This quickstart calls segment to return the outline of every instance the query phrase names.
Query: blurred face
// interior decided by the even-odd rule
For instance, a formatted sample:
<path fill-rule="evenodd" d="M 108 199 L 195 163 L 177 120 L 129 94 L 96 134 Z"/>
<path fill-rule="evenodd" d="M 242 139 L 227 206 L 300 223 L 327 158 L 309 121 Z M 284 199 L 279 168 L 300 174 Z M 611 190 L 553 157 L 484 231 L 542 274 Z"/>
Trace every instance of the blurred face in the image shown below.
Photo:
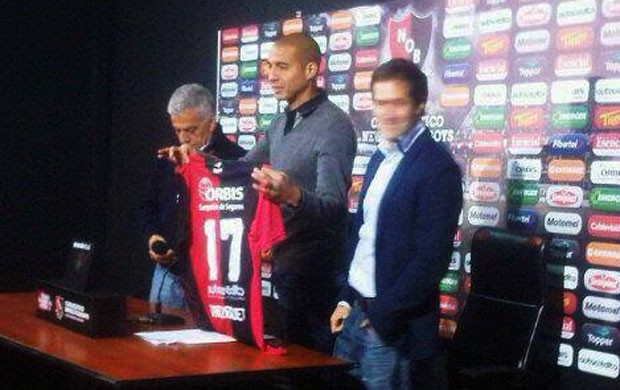
<path fill-rule="evenodd" d="M 180 112 L 179 114 L 170 116 L 172 125 L 175 131 L 177 137 L 180 144 L 189 144 L 194 148 L 199 148 L 208 142 L 215 127 L 215 121 L 213 117 L 209 117 L 205 119 L 198 108 L 191 107 Z"/>
<path fill-rule="evenodd" d="M 406 132 L 421 116 L 424 110 L 424 104 L 418 104 L 412 99 L 409 96 L 408 84 L 404 81 L 400 80 L 385 80 L 375 82 L 372 88 L 373 104 L 374 115 L 376 116 L 379 133 L 385 138 L 391 140 L 396 140 Z"/>
<path fill-rule="evenodd" d="M 304 65 L 301 57 L 294 46 L 288 45 L 279 45 L 274 45 L 266 62 L 266 71 L 270 82 L 274 91 L 276 98 L 287 101 L 290 108 L 294 109 L 307 100 L 313 94 L 313 80 L 318 70 L 316 64 L 310 63 Z"/>

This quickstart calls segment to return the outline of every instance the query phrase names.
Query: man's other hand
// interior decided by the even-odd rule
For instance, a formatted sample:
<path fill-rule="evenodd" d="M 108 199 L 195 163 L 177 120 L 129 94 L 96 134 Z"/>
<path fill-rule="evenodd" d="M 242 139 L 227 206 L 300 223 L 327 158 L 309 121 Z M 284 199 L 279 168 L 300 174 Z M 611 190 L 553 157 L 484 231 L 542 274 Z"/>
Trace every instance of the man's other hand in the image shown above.
<path fill-rule="evenodd" d="M 341 331 L 344 325 L 345 319 L 349 316 L 351 309 L 349 306 L 341 305 L 339 303 L 336 307 L 330 318 L 330 325 L 332 333 L 337 333 Z"/>
<path fill-rule="evenodd" d="M 284 172 L 275 170 L 267 167 L 263 167 L 259 169 L 255 168 L 251 175 L 254 180 L 253 187 L 256 190 L 265 194 L 270 199 L 275 202 L 286 204 L 290 206 L 297 207 L 301 200 L 301 191 L 299 187 L 293 183 Z"/>
<path fill-rule="evenodd" d="M 176 257 L 174 252 L 171 248 L 163 255 L 155 253 L 153 250 L 153 244 L 157 241 L 162 241 L 166 244 L 166 240 L 162 236 L 157 234 L 152 234 L 148 240 L 149 256 L 151 259 L 164 265 L 168 265 L 172 264 L 176 261 Z"/>
<path fill-rule="evenodd" d="M 166 158 L 174 163 L 178 165 L 185 164 L 189 162 L 189 155 L 195 153 L 196 151 L 191 145 L 187 144 L 183 144 L 179 146 L 172 146 L 159 149 L 157 153 L 158 158 Z"/>

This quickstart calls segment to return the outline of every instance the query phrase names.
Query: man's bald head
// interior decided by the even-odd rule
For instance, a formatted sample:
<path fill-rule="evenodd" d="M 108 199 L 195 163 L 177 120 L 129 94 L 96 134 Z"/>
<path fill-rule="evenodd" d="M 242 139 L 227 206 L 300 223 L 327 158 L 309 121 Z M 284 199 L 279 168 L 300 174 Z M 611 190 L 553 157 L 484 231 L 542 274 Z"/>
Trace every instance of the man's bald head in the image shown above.
<path fill-rule="evenodd" d="M 295 55 L 304 66 L 311 62 L 317 64 L 318 67 L 321 62 L 321 54 L 320 49 L 316 41 L 309 35 L 305 33 L 293 33 L 282 37 L 275 41 L 275 45 L 282 47 L 291 47 L 295 49 Z"/>

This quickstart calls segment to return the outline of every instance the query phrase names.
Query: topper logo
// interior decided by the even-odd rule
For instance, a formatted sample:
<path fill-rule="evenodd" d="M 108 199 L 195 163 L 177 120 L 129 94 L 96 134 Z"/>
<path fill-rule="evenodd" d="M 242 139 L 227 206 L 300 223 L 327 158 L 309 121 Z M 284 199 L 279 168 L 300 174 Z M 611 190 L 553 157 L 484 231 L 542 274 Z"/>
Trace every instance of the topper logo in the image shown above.
<path fill-rule="evenodd" d="M 326 30 L 327 26 L 325 18 L 321 16 L 314 16 L 307 20 L 307 29 L 306 27 L 307 32 L 308 32 L 313 35 L 321 34 L 325 34 L 327 32 Z"/>
<path fill-rule="evenodd" d="M 544 57 L 528 57 L 516 59 L 514 67 L 514 75 L 520 78 L 525 79 L 539 78 L 547 73 L 548 64 L 548 60 Z"/>
<path fill-rule="evenodd" d="M 548 250 L 548 254 L 552 260 L 559 261 L 572 261 L 578 259 L 581 253 L 580 248 L 579 242 L 572 240 L 560 238 L 552 238 Z"/>
<path fill-rule="evenodd" d="M 516 23 L 519 28 L 526 28 L 544 25 L 550 22 L 552 11 L 551 4 L 547 3 L 540 3 L 542 4 L 524 5 L 518 9 L 516 17 Z"/>
<path fill-rule="evenodd" d="M 594 124 L 597 128 L 602 129 L 612 129 L 620 127 L 620 105 L 613 105 L 611 106 L 596 106 L 594 116 Z"/>
<path fill-rule="evenodd" d="M 273 23 L 269 23 L 263 24 L 263 25 L 261 29 L 261 33 L 264 39 L 272 39 L 276 38 L 279 34 L 280 27 L 280 23 L 278 22 L 271 22 Z"/>
<path fill-rule="evenodd" d="M 468 211 L 468 220 L 471 225 L 476 226 L 498 226 L 500 214 L 498 209 L 494 207 L 472 206 Z"/>
<path fill-rule="evenodd" d="M 485 34 L 505 31 L 510 29 L 512 25 L 512 11 L 509 7 L 508 8 L 500 9 L 483 12 L 479 12 L 477 20 L 477 29 L 479 34 Z"/>
<path fill-rule="evenodd" d="M 353 37 L 350 31 L 345 31 L 343 32 L 339 32 L 331 34 L 329 38 L 329 49 L 332 51 L 336 51 L 347 50 L 351 48 L 353 41 Z"/>
<path fill-rule="evenodd" d="M 444 20 L 443 29 L 443 35 L 445 39 L 451 38 L 455 38 L 469 36 L 473 35 L 474 31 L 474 25 L 475 19 L 472 13 L 468 15 L 447 15 Z"/>
<path fill-rule="evenodd" d="M 620 342 L 620 330 L 613 327 L 600 325 L 591 323 L 585 323 L 581 330 L 581 340 L 586 344 L 601 349 L 608 349 L 612 350 L 616 348 Z"/>
<path fill-rule="evenodd" d="M 620 301 L 614 299 L 591 296 L 588 296 L 584 298 L 582 305 L 582 310 L 584 315 L 589 318 L 611 322 L 620 322 Z"/>
<path fill-rule="evenodd" d="M 584 53 L 562 54 L 557 56 L 555 64 L 555 74 L 559 77 L 571 77 L 588 75 L 592 70 L 592 58 L 591 53 Z"/>
<path fill-rule="evenodd" d="M 613 133 L 599 133 L 594 135 L 591 146 L 594 154 L 598 156 L 611 157 L 611 156 L 616 157 L 620 156 L 620 132 L 615 132 Z"/>
<path fill-rule="evenodd" d="M 593 161 L 590 167 L 590 179 L 592 183 L 597 184 L 605 184 L 618 185 L 620 182 L 620 161 Z"/>
<path fill-rule="evenodd" d="M 589 268 L 584 275 L 584 284 L 587 289 L 594 292 L 609 294 L 620 294 L 620 272 Z"/>
<path fill-rule="evenodd" d="M 536 181 L 540 179 L 542 171 L 542 164 L 540 159 L 509 159 L 507 162 L 507 178 L 517 180 Z"/>
<path fill-rule="evenodd" d="M 515 38 L 514 47 L 517 53 L 522 54 L 540 52 L 547 50 L 550 45 L 550 41 L 551 37 L 549 31 L 544 29 L 540 30 L 522 31 L 518 33 Z"/>
<path fill-rule="evenodd" d="M 540 134 L 532 134 L 523 133 L 519 134 L 512 134 L 509 139 L 509 145 L 508 150 L 510 154 L 515 155 L 538 155 L 542 150 L 542 143 Z"/>
<path fill-rule="evenodd" d="M 576 235 L 580 233 L 582 228 L 582 220 L 580 214 L 557 212 L 550 212 L 545 216 L 544 225 L 547 232 L 552 233 L 571 235 Z"/>
<path fill-rule="evenodd" d="M 347 74 L 336 74 L 330 76 L 328 80 L 328 86 L 330 91 L 337 92 L 341 92 L 347 89 L 350 83 L 350 76 Z"/>
<path fill-rule="evenodd" d="M 471 160 L 470 169 L 470 174 L 475 177 L 488 178 L 496 178 L 500 176 L 501 172 L 502 164 L 500 159 L 496 158 L 475 158 Z"/>
<path fill-rule="evenodd" d="M 601 61 L 602 66 L 602 70 L 607 73 L 612 75 L 616 75 L 620 74 L 620 51 L 613 51 L 611 52 L 607 52 L 603 54 Z"/>
<path fill-rule="evenodd" d="M 556 36 L 556 48 L 561 51 L 569 51 L 583 49 L 589 49 L 594 42 L 594 29 L 590 26 L 584 26 L 582 27 L 576 27 L 564 28 L 557 31 Z"/>
<path fill-rule="evenodd" d="M 225 63 L 234 62 L 238 60 L 239 58 L 239 51 L 238 47 L 226 47 L 222 49 L 221 58 L 222 62 Z"/>
<path fill-rule="evenodd" d="M 470 182 L 469 191 L 470 200 L 474 201 L 485 202 L 495 202 L 499 200 L 500 192 L 500 188 L 499 183 L 493 182 L 487 182 L 475 181 L 471 183 Z"/>
<path fill-rule="evenodd" d="M 506 78 L 508 74 L 508 63 L 506 59 L 492 59 L 490 60 L 484 60 L 479 62 L 477 66 L 476 76 L 477 80 L 482 81 L 497 81 L 502 80 Z"/>
<path fill-rule="evenodd" d="M 575 24 L 588 23 L 593 22 L 595 18 L 597 9 L 596 0 L 576 0 L 574 1 L 566 1 L 558 4 L 556 12 L 556 21 L 559 26 L 563 26 Z"/>
<path fill-rule="evenodd" d="M 586 259 L 589 263 L 599 265 L 610 267 L 620 268 L 620 244 L 616 244 L 599 242 L 590 242 L 586 248 Z"/>
<path fill-rule="evenodd" d="M 600 41 L 602 45 L 607 46 L 614 46 L 620 44 L 620 22 L 611 22 L 603 25 L 600 32 Z"/>
<path fill-rule="evenodd" d="M 527 83 L 513 84 L 511 92 L 511 102 L 513 106 L 538 105 L 544 105 L 547 101 L 547 84 L 543 82 L 536 82 L 534 83 Z"/>
<path fill-rule="evenodd" d="M 498 57 L 505 56 L 508 52 L 510 45 L 510 38 L 508 34 L 499 35 L 481 36 L 478 42 L 477 46 L 479 54 L 483 57 Z"/>
<path fill-rule="evenodd" d="M 506 105 L 507 90 L 507 86 L 504 84 L 485 84 L 483 85 L 477 85 L 474 90 L 474 104 L 477 105 L 495 106 L 500 105 Z"/>
<path fill-rule="evenodd" d="M 613 79 L 602 79 L 597 81 L 595 85 L 595 101 L 598 103 L 620 103 L 620 78 L 615 78 Z"/>
<path fill-rule="evenodd" d="M 239 38 L 239 29 L 237 28 L 230 28 L 228 29 L 222 30 L 221 34 L 222 44 L 226 45 L 230 44 L 234 44 L 238 42 Z"/>
<path fill-rule="evenodd" d="M 596 237 L 613 239 L 617 240 L 620 239 L 620 216 L 602 215 L 590 215 L 588 222 L 588 231 L 590 235 Z"/>
<path fill-rule="evenodd" d="M 583 191 L 580 187 L 572 186 L 564 186 L 552 185 L 547 189 L 546 196 L 547 205 L 554 207 L 569 208 L 580 208 L 583 201 Z"/>

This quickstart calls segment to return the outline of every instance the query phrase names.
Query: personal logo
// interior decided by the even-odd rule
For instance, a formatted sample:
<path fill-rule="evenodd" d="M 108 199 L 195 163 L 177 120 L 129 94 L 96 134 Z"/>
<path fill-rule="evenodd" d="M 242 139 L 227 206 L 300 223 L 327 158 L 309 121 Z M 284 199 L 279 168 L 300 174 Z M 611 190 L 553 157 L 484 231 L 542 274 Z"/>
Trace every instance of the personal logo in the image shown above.
<path fill-rule="evenodd" d="M 244 43 L 254 42 L 258 40 L 259 36 L 259 29 L 258 25 L 249 25 L 241 28 L 241 42 Z"/>
<path fill-rule="evenodd" d="M 620 344 L 620 330 L 614 327 L 591 323 L 585 323 L 581 329 L 581 340 L 583 344 L 599 349 L 616 350 Z"/>
<path fill-rule="evenodd" d="M 442 58 L 447 61 L 453 61 L 462 60 L 466 59 L 470 57 L 473 51 L 473 46 L 470 40 L 466 38 L 458 38 L 445 41 L 442 47 Z"/>
<path fill-rule="evenodd" d="M 459 304 L 456 298 L 449 295 L 444 294 L 440 294 L 440 310 L 441 314 L 449 316 L 455 316 L 458 312 L 459 308 Z"/>
<path fill-rule="evenodd" d="M 587 127 L 590 122 L 589 107 L 585 105 L 570 104 L 572 105 L 558 105 L 553 107 L 551 114 L 551 122 L 554 129 L 583 129 Z"/>
<path fill-rule="evenodd" d="M 445 66 L 442 74 L 442 78 L 445 84 L 458 84 L 466 82 L 470 79 L 471 73 L 471 68 L 470 64 L 466 63 L 460 63 L 456 64 L 450 64 Z"/>
<path fill-rule="evenodd" d="M 555 40 L 556 48 L 560 51 L 566 51 L 589 50 L 594 43 L 595 34 L 592 26 L 581 26 L 577 27 L 571 27 L 559 29 L 555 35 Z"/>
<path fill-rule="evenodd" d="M 473 177 L 486 178 L 497 178 L 501 176 L 502 162 L 499 158 L 482 158 L 478 157 L 471 160 L 470 167 L 470 173 Z"/>
<path fill-rule="evenodd" d="M 500 188 L 499 183 L 493 182 L 474 181 L 470 183 L 468 192 L 469 194 L 470 200 L 478 202 L 498 202 L 500 195 Z"/>
<path fill-rule="evenodd" d="M 536 205 L 539 200 L 539 188 L 537 183 L 530 183 L 522 181 L 509 181 L 506 191 L 506 199 L 509 204 L 521 206 L 522 205 Z"/>
<path fill-rule="evenodd" d="M 220 96 L 224 98 L 231 98 L 237 96 L 238 92 L 238 87 L 239 87 L 237 82 L 225 82 L 220 85 Z"/>
<path fill-rule="evenodd" d="M 474 92 L 474 104 L 478 106 L 478 105 L 487 106 L 501 106 L 506 104 L 507 94 L 507 88 L 506 84 L 480 84 L 475 87 Z"/>
<path fill-rule="evenodd" d="M 620 182 L 620 161 L 595 161 L 591 163 L 590 170 L 590 181 L 594 184 L 599 184 L 618 185 Z"/>
<path fill-rule="evenodd" d="M 245 44 L 247 45 L 242 45 L 240 49 L 240 60 L 243 61 L 254 61 L 258 59 L 259 53 L 259 45 L 257 44 Z"/>
<path fill-rule="evenodd" d="M 256 118 L 252 116 L 250 117 L 240 117 L 238 123 L 238 127 L 240 132 L 245 133 L 252 133 L 256 131 L 257 125 Z"/>
<path fill-rule="evenodd" d="M 497 132 L 475 132 L 472 137 L 472 147 L 474 154 L 493 154 L 500 153 L 504 148 L 504 139 L 501 133 Z"/>
<path fill-rule="evenodd" d="M 477 206 L 472 206 L 468 211 L 468 220 L 471 226 L 497 226 L 499 222 L 500 216 L 499 210 L 495 207 Z"/>
<path fill-rule="evenodd" d="M 620 268 L 620 244 L 599 242 L 590 242 L 586 247 L 586 260 L 591 264 L 608 267 Z"/>
<path fill-rule="evenodd" d="M 239 58 L 239 48 L 235 46 L 236 47 L 226 47 L 222 49 L 221 56 L 221 61 L 224 63 L 229 63 L 237 61 Z"/>
<path fill-rule="evenodd" d="M 577 235 L 581 232 L 582 226 L 582 218 L 579 214 L 573 213 L 557 212 L 553 211 L 546 214 L 544 221 L 545 230 L 550 233 L 569 235 Z"/>
<path fill-rule="evenodd" d="M 510 98 L 512 106 L 523 106 L 542 105 L 547 102 L 548 87 L 546 83 L 542 82 L 534 82 L 532 83 L 519 83 L 512 86 Z"/>
<path fill-rule="evenodd" d="M 548 58 L 540 56 L 532 57 L 517 58 L 514 62 L 514 73 L 515 77 L 526 80 L 533 79 L 539 80 L 542 77 L 546 76 L 549 72 L 549 63 Z"/>
<path fill-rule="evenodd" d="M 620 211 L 620 188 L 599 187 L 595 187 L 590 190 L 590 194 L 589 199 L 591 208 L 599 210 L 615 212 L 616 211 Z"/>
<path fill-rule="evenodd" d="M 389 54 L 390 58 L 403 58 L 411 60 L 416 64 L 420 64 L 424 63 L 429 49 L 433 28 L 432 13 L 422 17 L 409 10 L 397 10 L 395 14 L 391 16 L 387 23 L 388 38 L 389 44 Z"/>
<path fill-rule="evenodd" d="M 596 103 L 620 103 L 620 78 L 614 78 L 610 79 L 602 79 L 598 80 L 595 84 L 594 99 Z"/>
<path fill-rule="evenodd" d="M 607 18 L 612 18 L 620 16 L 620 1 L 618 0 L 603 0 L 602 5 L 602 14 Z"/>
<path fill-rule="evenodd" d="M 464 86 L 446 86 L 442 91 L 440 98 L 440 103 L 442 107 L 449 108 L 463 107 L 468 105 L 470 101 L 470 91 L 468 87 Z"/>
<path fill-rule="evenodd" d="M 363 7 L 357 7 L 352 10 L 356 28 L 357 27 L 362 27 L 376 25 L 380 23 L 381 21 L 382 10 L 381 6 L 365 6 Z"/>
<path fill-rule="evenodd" d="M 355 67 L 359 69 L 372 69 L 376 67 L 379 63 L 379 54 L 378 49 L 363 49 L 357 51 L 355 55 Z"/>
<path fill-rule="evenodd" d="M 620 240 L 620 216 L 612 215 L 605 215 L 593 214 L 589 216 L 588 223 L 588 232 L 591 236 L 599 238 L 605 238 L 615 240 Z"/>
<path fill-rule="evenodd" d="M 330 15 L 330 19 L 329 26 L 332 31 L 337 30 L 345 30 L 350 28 L 353 24 L 353 15 L 349 10 L 339 11 L 335 12 Z"/>
<path fill-rule="evenodd" d="M 516 134 L 511 134 L 509 138 L 508 147 L 508 152 L 512 155 L 529 155 L 531 156 L 540 154 L 542 150 L 542 140 L 540 134 L 532 133 L 518 133 Z"/>
<path fill-rule="evenodd" d="M 543 108 L 526 108 L 516 107 L 511 110 L 509 122 L 510 128 L 512 130 L 517 130 L 530 131 L 534 130 L 538 131 L 540 128 L 544 127 L 546 123 L 545 119 L 546 113 Z"/>
<path fill-rule="evenodd" d="M 355 36 L 355 43 L 357 47 L 368 47 L 375 46 L 379 43 L 380 37 L 380 30 L 379 26 L 369 26 L 365 27 L 361 27 L 356 29 Z"/>
<path fill-rule="evenodd" d="M 523 5 L 517 10 L 516 19 L 516 23 L 519 28 L 528 28 L 546 25 L 550 21 L 553 11 L 550 3 L 538 3 L 540 4 Z"/>
<path fill-rule="evenodd" d="M 581 187 L 574 186 L 554 185 L 550 185 L 546 192 L 546 200 L 548 205 L 552 207 L 567 208 L 580 208 L 583 202 L 583 191 Z"/>
<path fill-rule="evenodd" d="M 556 10 L 556 21 L 559 26 L 564 26 L 585 23 L 590 23 L 594 21 L 597 13 L 597 7 L 596 0 L 575 0 L 573 1 L 567 1 L 559 3 Z"/>
<path fill-rule="evenodd" d="M 620 272 L 608 270 L 591 268 L 585 272 L 584 279 L 584 284 L 587 289 L 592 292 L 615 295 L 620 294 Z"/>
<path fill-rule="evenodd" d="M 493 34 L 491 35 L 481 36 L 477 42 L 477 48 L 478 54 L 482 57 L 504 57 L 508 52 L 510 48 L 510 36 L 507 34 Z"/>
<path fill-rule="evenodd" d="M 620 322 L 620 301 L 615 299 L 592 296 L 588 296 L 584 298 L 582 305 L 582 313 L 588 318 L 614 323 Z"/>
<path fill-rule="evenodd" d="M 515 51 L 519 54 L 536 53 L 546 51 L 550 45 L 551 36 L 548 30 L 544 29 L 540 29 L 538 30 L 531 30 L 518 32 L 515 37 L 514 45 Z"/>
<path fill-rule="evenodd" d="M 538 225 L 539 217 L 535 210 L 521 209 L 517 209 L 515 210 L 508 210 L 506 214 L 506 223 L 508 228 L 513 230 L 526 231 L 532 231 L 536 229 Z"/>
<path fill-rule="evenodd" d="M 547 175 L 551 181 L 560 182 L 579 182 L 584 179 L 586 171 L 586 167 L 583 160 L 571 159 L 552 159 L 548 164 Z"/>
<path fill-rule="evenodd" d="M 574 261 L 578 260 L 581 254 L 581 249 L 579 242 L 571 239 L 553 237 L 550 242 L 548 249 L 548 255 L 550 260 L 555 261 L 561 262 L 570 261 Z"/>
<path fill-rule="evenodd" d="M 444 19 L 444 22 L 442 32 L 445 39 L 464 37 L 473 35 L 474 32 L 475 20 L 474 14 L 464 14 L 452 15 L 448 14 Z"/>
<path fill-rule="evenodd" d="M 330 72 L 339 72 L 346 71 L 350 69 L 352 64 L 352 56 L 348 53 L 339 53 L 337 54 L 331 54 L 328 59 L 328 68 Z"/>
<path fill-rule="evenodd" d="M 600 41 L 602 45 L 607 46 L 615 46 L 620 44 L 620 22 L 610 22 L 604 24 L 601 29 L 600 34 Z"/>
<path fill-rule="evenodd" d="M 596 105 L 594 111 L 594 126 L 601 130 L 615 129 L 620 128 L 620 105 Z"/>
<path fill-rule="evenodd" d="M 588 52 L 581 52 L 583 53 L 561 54 L 556 57 L 555 64 L 555 75 L 559 77 L 569 77 L 586 76 L 590 74 L 593 68 L 593 64 L 592 55 Z"/>
<path fill-rule="evenodd" d="M 503 8 L 487 11 L 479 12 L 477 16 L 477 32 L 480 34 L 485 34 L 501 32 L 509 30 L 512 26 L 513 17 L 511 8 Z"/>
<path fill-rule="evenodd" d="M 338 51 L 347 50 L 351 48 L 353 41 L 353 37 L 351 31 L 345 31 L 341 32 L 337 32 L 330 35 L 329 40 L 329 46 L 330 51 Z"/>
<path fill-rule="evenodd" d="M 487 60 L 483 60 L 479 61 L 476 70 L 476 79 L 479 81 L 499 81 L 503 80 L 507 77 L 508 73 L 508 61 L 505 59 L 491 59 Z"/>
<path fill-rule="evenodd" d="M 505 127 L 506 119 L 506 107 L 474 107 L 473 122 L 474 128 L 479 129 L 502 129 Z"/>
<path fill-rule="evenodd" d="M 230 29 L 225 29 L 221 31 L 221 40 L 223 45 L 227 45 L 236 44 L 238 41 L 240 37 L 238 28 L 228 28 Z"/>
<path fill-rule="evenodd" d="M 540 159 L 534 159 L 519 158 L 515 159 L 507 159 L 507 167 L 506 174 L 508 179 L 514 180 L 537 181 L 540 179 L 542 171 L 542 164 Z"/>
<path fill-rule="evenodd" d="M 568 134 L 557 134 L 550 137 L 548 143 L 548 152 L 550 155 L 561 156 L 583 156 L 588 148 L 588 143 L 589 141 L 587 136 L 583 134 L 570 133 Z"/>

